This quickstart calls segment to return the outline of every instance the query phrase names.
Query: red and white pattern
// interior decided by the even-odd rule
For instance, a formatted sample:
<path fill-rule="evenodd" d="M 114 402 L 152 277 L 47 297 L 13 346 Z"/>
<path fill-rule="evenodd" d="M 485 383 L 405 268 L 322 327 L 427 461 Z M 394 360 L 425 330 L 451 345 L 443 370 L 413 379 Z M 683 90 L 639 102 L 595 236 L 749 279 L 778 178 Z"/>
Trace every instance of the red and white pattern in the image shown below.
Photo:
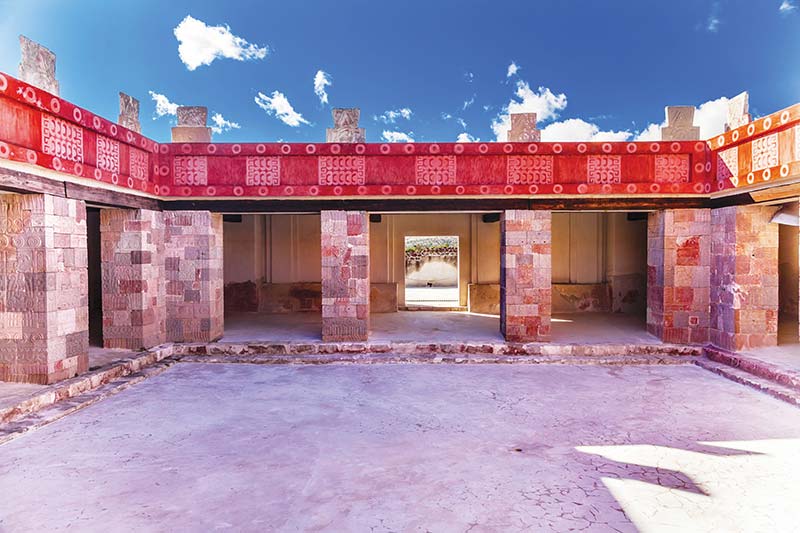
<path fill-rule="evenodd" d="M 255 156 L 246 158 L 246 186 L 275 186 L 280 185 L 280 157 L 262 157 Z"/>
<path fill-rule="evenodd" d="M 773 167 L 778 166 L 779 157 L 778 156 L 778 134 L 774 134 L 753 140 L 751 145 L 752 149 L 752 164 L 751 171 L 757 171 Z"/>
<path fill-rule="evenodd" d="M 148 176 L 148 156 L 146 152 L 132 147 L 128 148 L 130 153 L 129 158 L 129 167 L 130 177 L 137 180 L 147 180 Z"/>
<path fill-rule="evenodd" d="M 738 164 L 738 146 L 733 147 L 719 152 L 717 160 L 717 180 L 722 180 L 729 179 L 733 177 L 738 177 L 739 173 Z"/>
<path fill-rule="evenodd" d="M 174 185 L 200 185 L 204 186 L 207 185 L 207 160 L 206 156 L 176 156 L 173 163 L 174 181 Z"/>
<path fill-rule="evenodd" d="M 511 185 L 518 185 L 549 184 L 553 183 L 553 156 L 509 156 L 507 159 L 507 183 Z"/>
<path fill-rule="evenodd" d="M 47 115 L 42 114 L 42 152 L 64 160 L 79 162 L 84 162 L 83 130 L 80 127 L 60 119 Z"/>
<path fill-rule="evenodd" d="M 120 151 L 119 142 L 98 134 L 96 144 L 96 167 L 102 170 L 118 174 L 120 166 Z"/>
<path fill-rule="evenodd" d="M 363 185 L 365 182 L 365 158 L 362 156 L 319 156 L 318 173 L 318 185 Z"/>
<path fill-rule="evenodd" d="M 796 126 L 794 129 L 794 138 L 795 142 L 794 149 L 794 160 L 800 160 L 800 126 Z"/>
<path fill-rule="evenodd" d="M 688 155 L 655 155 L 655 181 L 658 183 L 688 183 L 690 178 L 690 164 Z"/>
<path fill-rule="evenodd" d="M 417 156 L 415 159 L 415 183 L 418 185 L 456 185 L 456 157 L 452 155 L 445 156 Z"/>
<path fill-rule="evenodd" d="M 621 182 L 621 157 L 608 155 L 593 155 L 588 156 L 587 169 L 587 183 L 592 184 L 617 184 Z"/>

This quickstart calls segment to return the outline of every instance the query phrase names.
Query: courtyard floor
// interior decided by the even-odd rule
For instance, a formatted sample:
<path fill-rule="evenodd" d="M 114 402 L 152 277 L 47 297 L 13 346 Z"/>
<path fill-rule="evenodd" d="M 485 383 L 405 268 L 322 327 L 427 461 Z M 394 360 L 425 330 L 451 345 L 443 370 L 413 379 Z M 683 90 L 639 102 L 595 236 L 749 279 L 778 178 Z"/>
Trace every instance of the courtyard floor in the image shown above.
<path fill-rule="evenodd" d="M 0 446 L 0 531 L 76 530 L 81 531 L 204 531 L 223 528 L 238 531 L 671 531 L 791 531 L 800 520 L 797 479 L 800 475 L 800 410 L 694 366 L 440 365 L 290 365 L 274 366 L 179 363 L 161 374 Z"/>

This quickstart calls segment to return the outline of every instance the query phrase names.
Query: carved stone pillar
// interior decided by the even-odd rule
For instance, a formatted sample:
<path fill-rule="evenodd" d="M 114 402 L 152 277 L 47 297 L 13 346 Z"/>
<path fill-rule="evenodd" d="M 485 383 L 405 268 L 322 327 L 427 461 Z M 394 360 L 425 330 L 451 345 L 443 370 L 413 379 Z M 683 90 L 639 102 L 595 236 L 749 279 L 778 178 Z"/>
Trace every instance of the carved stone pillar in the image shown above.
<path fill-rule="evenodd" d="M 139 112 L 140 108 L 139 101 L 135 98 L 124 93 L 120 92 L 119 94 L 120 102 L 120 111 L 118 121 L 120 125 L 133 131 L 141 133 L 141 127 L 139 119 Z"/>
<path fill-rule="evenodd" d="M 361 143 L 365 142 L 365 129 L 359 127 L 360 108 L 337 108 L 332 111 L 334 122 L 334 127 L 326 129 L 326 142 L 331 143 Z"/>
<path fill-rule="evenodd" d="M 19 65 L 19 78 L 23 81 L 55 95 L 59 95 L 59 85 L 55 77 L 56 61 L 56 57 L 54 53 L 40 44 L 31 40 L 24 36 L 20 35 L 21 61 Z"/>
<path fill-rule="evenodd" d="M 661 137 L 663 141 L 675 141 L 696 140 L 700 140 L 700 128 L 693 125 L 693 121 L 695 110 L 694 106 L 667 106 L 665 110 L 667 121 L 667 126 L 661 128 Z"/>
<path fill-rule="evenodd" d="M 511 123 L 511 127 L 508 133 L 508 142 L 539 142 L 541 139 L 541 132 L 537 127 L 537 117 L 536 113 L 516 113 L 510 115 Z"/>
<path fill-rule="evenodd" d="M 178 122 L 177 126 L 172 128 L 172 142 L 179 143 L 211 143 L 211 130 L 207 125 L 207 118 L 208 112 L 206 107 L 196 106 L 180 106 L 177 110 L 177 118 Z"/>

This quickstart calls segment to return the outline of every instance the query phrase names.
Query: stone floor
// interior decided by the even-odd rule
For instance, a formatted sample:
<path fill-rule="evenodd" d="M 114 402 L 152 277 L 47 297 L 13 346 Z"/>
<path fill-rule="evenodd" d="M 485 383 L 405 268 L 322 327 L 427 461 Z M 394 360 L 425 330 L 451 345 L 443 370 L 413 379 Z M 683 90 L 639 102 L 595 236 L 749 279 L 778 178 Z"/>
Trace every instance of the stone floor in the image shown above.
<path fill-rule="evenodd" d="M 485 315 L 462 312 L 430 311 L 401 311 L 396 313 L 372 314 L 370 340 L 376 342 L 389 341 L 393 342 L 412 341 L 439 342 L 467 341 L 474 342 L 503 342 L 499 329 L 499 317 L 495 315 Z M 551 342 L 567 344 L 597 344 L 608 343 L 631 344 L 660 344 L 660 340 L 647 333 L 643 318 L 621 314 L 577 313 L 573 314 L 558 314 L 553 317 Z M 320 314 L 308 313 L 273 315 L 252 313 L 226 315 L 224 342 L 265 341 L 320 341 L 321 319 Z"/>
<path fill-rule="evenodd" d="M 743 532 L 795 530 L 798 522 L 797 483 L 800 473 L 800 410 L 693 366 L 643 367 L 392 365 L 267 366 L 181 363 L 161 374 L 51 424 L 0 446 L 0 530 L 161 531 L 438 531 L 708 531 Z"/>

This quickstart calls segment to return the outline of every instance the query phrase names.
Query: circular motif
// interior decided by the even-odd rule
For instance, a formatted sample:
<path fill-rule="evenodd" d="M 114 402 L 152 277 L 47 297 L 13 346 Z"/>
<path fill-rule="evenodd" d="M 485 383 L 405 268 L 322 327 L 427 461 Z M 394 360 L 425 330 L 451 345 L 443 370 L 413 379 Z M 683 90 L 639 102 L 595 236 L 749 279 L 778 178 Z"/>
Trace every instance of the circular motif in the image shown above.
<path fill-rule="evenodd" d="M 629 153 L 634 153 L 636 152 L 638 148 L 636 144 L 632 142 L 631 142 L 626 145 L 626 151 Z"/>
<path fill-rule="evenodd" d="M 779 172 L 781 177 L 787 177 L 789 174 L 789 164 L 785 164 L 780 167 L 780 171 Z"/>
<path fill-rule="evenodd" d="M 762 126 L 763 124 L 763 128 L 765 131 L 770 129 L 772 125 L 772 118 L 770 117 L 766 117 L 763 121 Z"/>
<path fill-rule="evenodd" d="M 637 189 L 637 188 L 636 184 L 628 184 L 626 187 L 626 191 L 631 194 L 636 193 Z"/>
<path fill-rule="evenodd" d="M 339 154 L 341 150 L 341 146 L 338 144 L 334 144 L 330 146 L 330 149 L 331 153 L 335 154 Z"/>
<path fill-rule="evenodd" d="M 484 144 L 480 144 L 479 147 L 479 152 L 483 154 L 487 153 L 489 148 L 488 145 Z"/>
<path fill-rule="evenodd" d="M 553 188 L 553 192 L 559 194 L 563 192 L 563 186 L 560 184 L 556 184 Z"/>
<path fill-rule="evenodd" d="M 538 185 L 534 185 L 536 184 L 529 186 L 528 190 L 530 194 L 537 194 L 539 189 Z"/>
<path fill-rule="evenodd" d="M 231 150 L 233 154 L 237 155 L 240 153 L 241 153 L 242 148 L 240 144 L 234 144 L 233 146 L 232 144 Z"/>
<path fill-rule="evenodd" d="M 84 168 L 82 164 L 78 162 L 75 162 L 74 165 L 73 170 L 74 174 L 79 175 L 77 176 L 82 176 Z"/>
<path fill-rule="evenodd" d="M 723 190 L 725 186 L 724 182 L 722 181 L 718 181 L 717 184 L 717 189 L 719 190 Z"/>
<path fill-rule="evenodd" d="M 514 191 L 514 187 L 511 185 L 506 185 L 504 188 L 504 193 L 508 195 L 512 194 Z"/>
<path fill-rule="evenodd" d="M 696 173 L 702 173 L 704 169 L 704 164 L 701 162 L 699 162 L 695 164 L 694 169 Z"/>
<path fill-rule="evenodd" d="M 117 125 L 112 123 L 109 128 L 110 133 L 114 136 L 116 136 L 118 132 L 118 130 Z"/>
<path fill-rule="evenodd" d="M 35 103 L 36 101 L 36 94 L 33 88 L 31 87 L 26 87 L 24 90 L 23 94 L 23 98 L 29 102 L 31 103 Z"/>
<path fill-rule="evenodd" d="M 660 185 L 656 183 L 654 183 L 650 185 L 650 191 L 654 193 L 661 191 L 660 190 Z"/>
<path fill-rule="evenodd" d="M 284 189 L 284 193 L 287 195 L 293 195 L 294 193 L 294 187 L 292 186 L 286 186 Z"/>
<path fill-rule="evenodd" d="M 206 194 L 210 196 L 215 196 L 216 194 L 216 187 L 212 186 L 207 186 L 206 189 Z"/>
<path fill-rule="evenodd" d="M 390 148 L 389 145 L 384 143 L 385 144 L 381 144 L 380 148 L 380 152 L 384 154 L 388 154 L 390 152 Z"/>
<path fill-rule="evenodd" d="M 97 180 L 101 180 L 102 178 L 102 172 L 99 168 L 95 168 L 94 171 L 94 178 Z"/>
<path fill-rule="evenodd" d="M 112 173 L 111 178 L 113 184 L 118 184 L 119 177 L 118 174 L 114 173 Z"/>
<path fill-rule="evenodd" d="M 703 152 L 705 149 L 705 143 L 701 141 L 700 141 L 696 143 L 695 142 L 694 149 L 697 152 Z"/>
<path fill-rule="evenodd" d="M 140 146 L 143 148 L 146 148 L 147 144 L 147 140 L 145 138 L 141 138 L 140 142 Z"/>
<path fill-rule="evenodd" d="M 99 117 L 95 116 L 93 116 L 92 120 L 92 124 L 95 129 L 101 129 L 101 122 Z"/>
<path fill-rule="evenodd" d="M 357 191 L 359 195 L 365 195 L 367 192 L 367 187 L 362 185 L 360 186 L 358 186 Z"/>
<path fill-rule="evenodd" d="M 169 146 L 165 144 L 163 144 L 159 146 L 159 152 L 162 154 L 167 154 L 169 150 Z"/>
<path fill-rule="evenodd" d="M 410 154 L 414 152 L 415 148 L 413 144 L 409 143 L 407 143 L 404 147 L 404 149 L 405 153 Z"/>
<path fill-rule="evenodd" d="M 454 146 L 454 152 L 457 154 L 462 154 L 464 151 L 464 145 L 459 143 Z"/>
<path fill-rule="evenodd" d="M 703 188 L 705 193 L 709 193 L 711 190 L 711 184 L 709 183 L 705 183 Z"/>
<path fill-rule="evenodd" d="M 233 192 L 235 196 L 242 196 L 244 191 L 242 186 L 236 186 L 233 188 Z"/>
<path fill-rule="evenodd" d="M 751 135 L 755 132 L 755 125 L 756 124 L 752 123 L 747 126 L 747 134 L 748 136 Z"/>
<path fill-rule="evenodd" d="M 155 185 L 154 188 L 154 193 L 155 195 L 159 195 L 161 191 L 159 185 Z"/>
<path fill-rule="evenodd" d="M 434 194 L 440 194 L 441 190 L 441 187 L 437 185 L 435 185 L 431 187 L 431 192 Z"/>
<path fill-rule="evenodd" d="M 577 189 L 578 193 L 583 194 L 587 192 L 588 188 L 588 186 L 587 185 L 582 183 L 583 184 L 579 184 Z"/>
<path fill-rule="evenodd" d="M 306 153 L 309 154 L 314 154 L 316 151 L 316 145 L 312 144 L 307 144 L 305 148 Z"/>
<path fill-rule="evenodd" d="M 489 186 L 487 185 L 481 185 L 479 190 L 481 194 L 485 195 L 489 193 Z"/>
<path fill-rule="evenodd" d="M 133 183 L 133 178 L 129 177 L 128 177 L 126 181 L 127 185 L 129 188 L 133 188 L 134 184 Z"/>
<path fill-rule="evenodd" d="M 132 143 L 134 140 L 134 135 L 131 131 L 127 131 L 129 132 L 126 132 L 126 138 L 128 142 Z M 160 149 L 160 147 L 156 145 L 156 149 Z"/>
<path fill-rule="evenodd" d="M 387 185 L 383 185 L 381 188 L 381 190 L 382 194 L 387 195 L 391 193 L 391 186 Z"/>
<path fill-rule="evenodd" d="M 602 146 L 602 151 L 605 153 L 610 153 L 612 150 L 612 145 L 609 143 L 604 143 Z"/>
<path fill-rule="evenodd" d="M 258 144 L 256 147 L 256 152 L 259 154 L 264 154 L 266 150 L 266 146 L 263 144 Z"/>
<path fill-rule="evenodd" d="M 267 187 L 259 187 L 258 190 L 258 194 L 261 196 L 267 196 L 269 191 Z M 313 192 L 312 190 L 312 194 L 316 194 Z M 311 188 L 314 189 L 314 187 Z"/>
<path fill-rule="evenodd" d="M 6 92 L 8 85 L 7 79 L 4 75 L 0 74 L 0 91 Z"/>
<path fill-rule="evenodd" d="M 30 163 L 32 164 L 36 164 L 38 157 L 35 151 L 31 150 L 27 150 L 26 155 L 26 160 Z"/>
<path fill-rule="evenodd" d="M 342 187 L 340 186 L 335 186 L 333 190 L 334 194 L 338 196 L 342 194 Z"/>
<path fill-rule="evenodd" d="M 80 123 L 82 120 L 82 111 L 78 108 L 77 107 L 73 109 L 73 118 L 75 121 Z"/>
<path fill-rule="evenodd" d="M 559 143 L 557 143 L 553 145 L 553 152 L 557 154 L 561 153 L 563 149 L 562 145 Z"/>
<path fill-rule="evenodd" d="M 191 193 L 191 188 L 187 186 L 181 189 L 181 194 L 185 196 L 189 196 Z"/>
<path fill-rule="evenodd" d="M 533 143 L 532 143 L 527 146 L 528 153 L 534 154 L 538 152 L 538 145 Z"/>
<path fill-rule="evenodd" d="M 652 142 L 649 147 L 649 150 L 654 153 L 655 153 L 659 152 L 661 147 L 659 143 L 657 142 Z"/>
<path fill-rule="evenodd" d="M 163 176 L 167 176 L 169 173 L 169 167 L 166 165 L 162 165 L 161 168 L 161 175 Z"/>
<path fill-rule="evenodd" d="M 51 109 L 54 113 L 58 113 L 60 112 L 61 104 L 59 99 L 55 97 L 54 96 L 51 100 L 50 105 Z"/>
<path fill-rule="evenodd" d="M 709 161 L 708 160 L 705 164 L 705 170 L 706 172 L 710 172 L 711 170 L 711 162 Z"/>
<path fill-rule="evenodd" d="M 190 144 L 185 143 L 183 144 L 182 144 L 180 148 L 182 153 L 187 154 L 188 154 L 191 152 L 192 148 Z"/>
<path fill-rule="evenodd" d="M 681 148 L 681 146 L 679 142 L 673 142 L 670 146 L 671 151 L 674 153 L 679 152 Z"/>
<path fill-rule="evenodd" d="M 4 158 L 8 158 L 10 154 L 10 150 L 8 146 L 5 142 L 0 142 L 0 157 Z"/>
<path fill-rule="evenodd" d="M 750 172 L 747 176 L 746 178 L 748 184 L 753 184 L 754 182 L 754 173 Z"/>
<path fill-rule="evenodd" d="M 503 145 L 503 151 L 507 154 L 511 153 L 512 152 L 514 148 L 512 144 L 508 144 L 508 143 Z"/>
<path fill-rule="evenodd" d="M 577 151 L 582 154 L 586 152 L 587 150 L 587 145 L 584 143 L 579 143 L 577 147 Z"/>
<path fill-rule="evenodd" d="M 61 161 L 59 157 L 54 157 L 52 160 L 52 165 L 55 170 L 60 171 L 62 170 L 63 166 Z"/>
<path fill-rule="evenodd" d="M 413 195 L 416 194 L 417 191 L 415 186 L 411 185 L 410 185 L 406 187 L 406 190 L 407 194 Z"/>
<path fill-rule="evenodd" d="M 460 185 L 456 187 L 456 192 L 459 196 L 460 195 L 464 194 L 465 190 L 464 186 L 462 186 Z"/>
<path fill-rule="evenodd" d="M 429 152 L 434 154 L 438 154 L 440 151 L 440 146 L 437 144 L 433 144 L 429 146 Z"/>
<path fill-rule="evenodd" d="M 210 154 L 215 154 L 217 151 L 217 146 L 214 144 L 208 144 L 206 148 L 207 152 Z"/>
<path fill-rule="evenodd" d="M 739 137 L 739 132 L 738 130 L 734 130 L 732 133 L 731 138 L 733 142 L 734 142 L 738 141 Z"/>
<path fill-rule="evenodd" d="M 771 177 L 771 171 L 768 167 L 768 169 L 765 169 L 762 173 L 762 178 L 764 181 L 768 181 Z"/>
<path fill-rule="evenodd" d="M 674 193 L 678 192 L 680 187 L 678 183 L 674 183 L 670 185 L 670 191 Z M 694 187 L 699 193 L 702 189 L 702 183 L 698 183 L 697 185 L 696 183 Z M 698 185 L 700 186 L 698 190 Z"/>
<path fill-rule="evenodd" d="M 358 154 L 364 154 L 366 149 L 366 146 L 363 144 L 357 144 L 355 148 L 355 152 Z"/>
<path fill-rule="evenodd" d="M 783 111 L 780 117 L 781 124 L 785 124 L 789 119 L 790 118 L 790 114 L 788 110 L 784 110 L 786 111 Z"/>
<path fill-rule="evenodd" d="M 291 146 L 287 144 L 283 144 L 281 147 L 281 153 L 286 154 L 292 153 L 291 152 Z"/>
<path fill-rule="evenodd" d="M 601 188 L 601 190 L 602 192 L 607 194 L 611 192 L 612 190 L 612 186 L 609 184 L 603 184 Z"/>

